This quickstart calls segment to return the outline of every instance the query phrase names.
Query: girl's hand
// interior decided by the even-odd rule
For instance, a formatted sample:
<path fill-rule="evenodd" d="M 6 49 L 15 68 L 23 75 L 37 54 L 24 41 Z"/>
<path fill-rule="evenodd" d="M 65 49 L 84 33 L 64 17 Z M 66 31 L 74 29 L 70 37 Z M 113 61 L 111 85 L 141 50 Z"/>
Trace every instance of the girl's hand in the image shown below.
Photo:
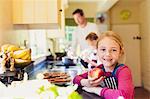
<path fill-rule="evenodd" d="M 99 83 L 105 78 L 103 76 L 98 79 L 82 79 L 80 82 L 82 86 L 89 87 L 96 87 L 101 84 Z"/>
<path fill-rule="evenodd" d="M 82 89 L 88 92 L 98 94 L 96 95 L 100 95 L 102 88 L 100 87 L 83 87 Z"/>
<path fill-rule="evenodd" d="M 80 82 L 82 86 L 89 87 L 91 87 L 90 80 L 88 79 L 82 79 Z"/>
<path fill-rule="evenodd" d="M 92 87 L 96 87 L 96 86 L 100 85 L 101 81 L 103 81 L 105 77 L 103 76 L 102 76 L 98 79 L 89 79 L 89 82 Z"/>

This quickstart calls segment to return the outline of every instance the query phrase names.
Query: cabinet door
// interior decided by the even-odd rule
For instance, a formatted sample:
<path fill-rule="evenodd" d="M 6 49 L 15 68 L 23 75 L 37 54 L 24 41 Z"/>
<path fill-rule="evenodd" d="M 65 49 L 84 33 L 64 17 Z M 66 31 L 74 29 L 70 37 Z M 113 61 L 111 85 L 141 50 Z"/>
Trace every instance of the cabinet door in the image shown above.
<path fill-rule="evenodd" d="M 34 3 L 34 0 L 13 0 L 13 24 L 24 24 L 33 23 L 34 19 L 33 17 L 34 15 L 34 5 L 33 7 Z"/>
<path fill-rule="evenodd" d="M 13 22 L 14 24 L 18 24 L 22 23 L 22 0 L 13 0 Z"/>
<path fill-rule="evenodd" d="M 23 13 L 22 18 L 22 24 L 28 24 L 32 23 L 30 24 L 34 23 L 34 0 L 19 0 L 22 1 L 22 15 Z"/>
<path fill-rule="evenodd" d="M 48 14 L 47 16 L 48 12 L 47 14 L 48 10 L 47 12 L 48 8 L 48 0 L 35 0 L 34 4 L 34 8 L 35 10 L 34 9 L 35 17 L 34 15 L 35 18 L 34 23 L 47 23 L 47 18 Z M 52 1 L 53 1 L 54 0 L 52 0 Z"/>
<path fill-rule="evenodd" d="M 13 0 L 13 23 L 16 24 L 31 24 L 48 23 L 53 23 L 53 24 L 61 26 L 61 0 Z"/>
<path fill-rule="evenodd" d="M 58 23 L 58 14 L 57 1 L 59 0 L 48 0 L 48 11 L 47 9 L 48 13 L 47 11 L 48 15 L 48 21 L 47 19 L 48 23 Z"/>

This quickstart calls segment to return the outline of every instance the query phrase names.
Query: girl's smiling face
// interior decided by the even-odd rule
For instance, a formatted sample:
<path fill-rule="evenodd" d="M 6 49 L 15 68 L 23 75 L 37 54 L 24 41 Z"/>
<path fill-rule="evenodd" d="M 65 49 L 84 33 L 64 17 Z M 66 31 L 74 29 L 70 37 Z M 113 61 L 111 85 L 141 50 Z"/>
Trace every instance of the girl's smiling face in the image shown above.
<path fill-rule="evenodd" d="M 119 59 L 121 55 L 121 52 L 119 44 L 114 40 L 110 37 L 104 37 L 103 39 L 98 42 L 98 56 L 100 60 L 104 66 L 105 67 L 110 68 L 115 67 L 115 66 Z"/>

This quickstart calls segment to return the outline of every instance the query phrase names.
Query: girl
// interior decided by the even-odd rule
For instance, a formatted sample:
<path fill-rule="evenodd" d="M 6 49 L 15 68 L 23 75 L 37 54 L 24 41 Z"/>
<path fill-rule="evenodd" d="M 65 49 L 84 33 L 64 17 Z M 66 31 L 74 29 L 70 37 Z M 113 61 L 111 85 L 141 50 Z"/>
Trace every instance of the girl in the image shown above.
<path fill-rule="evenodd" d="M 85 90 L 85 91 L 97 94 L 105 98 L 106 99 L 133 99 L 134 93 L 134 88 L 132 80 L 131 72 L 129 68 L 124 64 L 120 64 L 119 61 L 124 54 L 124 49 L 123 44 L 121 40 L 119 35 L 111 31 L 107 31 L 107 32 L 101 34 L 97 43 L 97 53 L 99 58 L 102 63 L 102 64 L 97 67 L 103 69 L 104 75 L 98 79 L 97 78 L 93 80 L 89 79 L 88 78 L 88 72 L 84 73 L 85 74 L 78 75 L 74 78 L 73 83 L 80 85 L 78 86 L 83 86 L 83 90 Z"/>
<path fill-rule="evenodd" d="M 97 65 L 101 63 L 98 61 L 97 60 L 97 51 L 96 46 L 98 39 L 98 35 L 96 33 L 92 32 L 91 32 L 86 36 L 85 40 L 86 40 L 88 44 L 91 48 L 91 50 L 90 48 L 91 52 L 89 56 L 90 57 L 85 58 L 84 61 L 88 63 L 88 66 L 89 70 L 92 68 L 99 66 Z"/>

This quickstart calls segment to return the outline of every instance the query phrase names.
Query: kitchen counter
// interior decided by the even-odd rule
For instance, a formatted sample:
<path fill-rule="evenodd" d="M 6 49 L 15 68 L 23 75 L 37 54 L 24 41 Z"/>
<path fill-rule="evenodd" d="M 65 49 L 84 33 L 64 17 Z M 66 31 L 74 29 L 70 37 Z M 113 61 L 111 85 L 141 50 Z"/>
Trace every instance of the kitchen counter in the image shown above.
<path fill-rule="evenodd" d="M 92 93 L 87 92 L 81 89 L 83 88 L 79 87 L 76 91 L 84 98 L 82 99 L 104 99 L 104 98 Z"/>
<path fill-rule="evenodd" d="M 66 73 L 70 74 L 70 75 L 73 80 L 74 76 L 77 76 L 75 75 L 79 74 L 83 71 L 82 70 L 80 66 L 70 66 L 60 65 L 56 64 L 62 62 L 60 61 L 45 61 L 47 60 L 43 61 L 37 64 L 34 63 L 32 66 L 29 66 L 24 68 L 25 72 L 27 72 L 29 79 L 30 80 L 37 79 L 37 75 L 40 74 L 42 74 L 48 72 L 56 72 L 54 71 L 63 72 L 68 72 Z"/>
<path fill-rule="evenodd" d="M 59 61 L 44 61 L 42 62 L 41 63 L 36 65 L 37 66 L 33 66 L 36 67 L 32 70 L 32 74 L 30 71 L 29 76 L 29 78 L 30 80 L 35 79 L 36 79 L 36 78 L 39 73 L 43 73 L 47 72 L 56 71 L 66 72 L 70 74 L 72 80 L 77 74 L 81 74 L 82 70 L 80 66 L 69 66 L 69 69 L 67 66 L 67 68 L 64 66 L 55 66 L 54 62 L 55 63 Z M 77 91 L 83 98 L 84 99 L 103 99 L 103 98 L 95 94 L 89 93 L 85 91 L 84 92 L 80 86 L 77 90 Z M 66 84 L 60 85 L 58 86 L 67 86 L 73 83 L 68 83 L 65 85 Z"/>
<path fill-rule="evenodd" d="M 1 83 L 0 84 L 0 89 L 1 87 L 0 94 L 0 98 L 3 99 L 50 99 L 47 97 L 50 97 L 53 99 L 55 98 L 52 98 L 54 95 L 49 91 L 51 90 L 47 91 L 46 91 L 42 94 L 37 93 L 37 90 L 42 86 L 49 87 L 54 85 L 50 85 L 48 81 L 46 80 L 31 80 L 27 81 L 17 81 L 13 82 L 10 86 L 6 87 Z M 70 86 L 68 87 L 57 87 L 57 91 L 59 94 L 58 99 L 67 99 L 68 95 L 72 93 L 75 89 L 74 90 L 75 86 Z M 83 91 L 79 86 L 76 91 L 82 96 L 82 99 L 103 99 L 103 98 L 95 94 L 89 93 L 85 91 Z M 74 97 L 73 99 L 75 99 Z"/>
<path fill-rule="evenodd" d="M 30 95 L 31 93 L 32 92 L 28 93 L 30 92 L 25 92 L 25 89 L 24 92 L 18 92 L 20 93 L 20 97 L 25 94 L 22 93 L 26 93 L 25 97 L 29 97 L 34 95 L 34 85 L 36 85 L 35 88 L 37 88 L 41 85 L 46 83 L 39 83 L 44 81 L 39 80 L 38 82 L 37 76 L 38 74 L 42 74 L 46 72 L 56 71 L 67 72 L 69 75 L 70 73 L 71 81 L 77 74 L 81 74 L 82 72 L 82 70 L 80 66 L 71 66 L 67 67 L 63 66 L 56 66 L 55 63 L 59 62 L 57 61 L 49 61 L 41 59 L 44 61 L 37 62 L 35 65 L 35 63 L 31 64 L 28 66 L 24 68 L 24 73 L 25 71 L 28 75 L 28 79 L 30 79 L 24 82 L 25 81 L 16 81 L 19 83 L 14 84 L 10 84 L 14 86 L 14 85 L 22 83 L 23 86 L 22 87 L 27 89 L 26 90 L 26 91 L 30 89 L 30 88 L 33 89 L 29 91 L 32 91 L 33 95 Z M 101 97 L 97 95 L 83 91 L 80 87 L 76 90 L 83 98 L 84 99 L 100 99 Z M 20 90 L 19 88 L 23 89 L 20 87 L 16 88 L 13 88 L 9 87 L 11 85 L 8 85 L 8 87 L 9 88 L 3 88 L 7 91 L 5 92 L 11 92 L 16 90 L 16 93 L 11 95 L 13 96 L 17 96 L 18 90 Z M 72 80 L 71 83 L 67 83 L 62 85 L 58 85 L 61 87 L 66 87 L 72 85 Z M 2 95 L 7 96 L 6 94 L 1 93 Z M 37 98 L 35 99 L 38 99 L 38 97 L 39 96 L 35 95 Z M 24 86 L 25 84 L 27 87 Z M 24 98 L 27 99 L 29 98 Z M 32 82 L 34 83 L 31 83 Z M 39 84 L 36 84 L 37 83 Z"/>

